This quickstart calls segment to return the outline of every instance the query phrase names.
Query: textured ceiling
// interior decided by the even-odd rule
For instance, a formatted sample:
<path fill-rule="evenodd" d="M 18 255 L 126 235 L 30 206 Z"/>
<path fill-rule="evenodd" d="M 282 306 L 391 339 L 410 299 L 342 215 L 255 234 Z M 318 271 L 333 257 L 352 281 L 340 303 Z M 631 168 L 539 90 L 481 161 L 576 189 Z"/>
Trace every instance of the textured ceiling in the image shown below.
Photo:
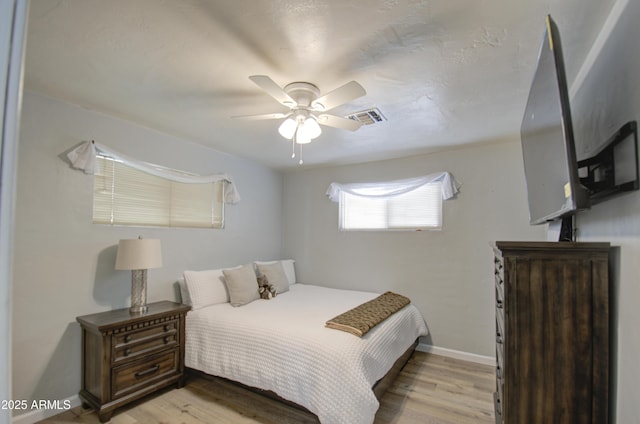
<path fill-rule="evenodd" d="M 341 115 L 377 106 L 389 121 L 352 132 L 323 127 L 323 134 L 305 148 L 305 166 L 343 164 L 411 155 L 513 137 L 517 134 L 544 29 L 544 16 L 549 12 L 560 26 L 569 81 L 574 79 L 615 0 L 500 1 L 496 0 L 127 0 L 32 0 L 28 25 L 25 88 L 166 132 L 216 149 L 252 159 L 278 169 L 298 166 L 290 157 L 291 145 L 276 132 L 280 121 L 240 121 L 229 118 L 235 115 L 282 112 L 287 110 L 249 80 L 249 75 L 266 74 L 281 86 L 294 81 L 309 81 L 325 93 L 353 79 L 367 90 L 367 95 L 331 111 Z"/>

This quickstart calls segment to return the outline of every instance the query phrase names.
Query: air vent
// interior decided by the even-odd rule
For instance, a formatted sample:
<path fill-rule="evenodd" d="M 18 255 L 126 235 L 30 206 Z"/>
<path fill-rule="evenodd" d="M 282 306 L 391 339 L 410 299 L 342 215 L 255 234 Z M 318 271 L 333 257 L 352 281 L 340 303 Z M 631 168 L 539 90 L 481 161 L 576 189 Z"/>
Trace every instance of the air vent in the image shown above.
<path fill-rule="evenodd" d="M 387 120 L 377 107 L 353 113 L 347 116 L 347 118 L 360 122 L 364 125 L 369 125 L 378 124 Z"/>

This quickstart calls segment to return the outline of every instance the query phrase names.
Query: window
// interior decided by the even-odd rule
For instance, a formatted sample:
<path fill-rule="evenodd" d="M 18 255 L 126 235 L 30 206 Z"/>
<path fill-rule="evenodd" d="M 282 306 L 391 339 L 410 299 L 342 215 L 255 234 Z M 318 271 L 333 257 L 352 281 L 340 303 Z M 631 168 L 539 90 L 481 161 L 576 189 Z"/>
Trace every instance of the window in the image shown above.
<path fill-rule="evenodd" d="M 440 229 L 442 225 L 442 181 L 435 181 L 421 186 L 405 193 L 387 197 L 368 197 L 352 194 L 346 191 L 341 191 L 339 199 L 339 225 L 341 230 L 397 230 L 420 229 Z"/>
<path fill-rule="evenodd" d="M 224 228 L 224 195 L 226 182 L 222 180 L 214 182 L 188 183 L 174 181 L 133 168 L 118 160 L 97 154 L 94 181 L 93 222 L 101 224 L 141 226 L 212 228 Z"/>
<path fill-rule="evenodd" d="M 442 201 L 455 198 L 459 191 L 460 185 L 449 172 L 439 172 L 427 175 L 399 180 L 377 182 L 331 183 L 326 192 L 327 197 L 333 202 L 339 203 L 339 229 L 344 230 L 397 230 L 442 229 Z"/>

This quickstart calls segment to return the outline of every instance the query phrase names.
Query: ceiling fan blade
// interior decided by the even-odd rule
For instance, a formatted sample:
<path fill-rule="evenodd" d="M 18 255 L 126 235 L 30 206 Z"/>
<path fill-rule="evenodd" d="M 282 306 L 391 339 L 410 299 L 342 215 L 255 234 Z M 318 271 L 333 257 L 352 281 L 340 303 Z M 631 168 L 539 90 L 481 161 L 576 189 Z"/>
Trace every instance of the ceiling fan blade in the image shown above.
<path fill-rule="evenodd" d="M 313 101 L 311 105 L 313 109 L 320 111 L 326 111 L 360 97 L 366 95 L 366 92 L 362 86 L 355 81 L 352 81 L 328 93 Z"/>
<path fill-rule="evenodd" d="M 280 103 L 288 107 L 296 106 L 296 101 L 294 100 L 279 86 L 269 77 L 264 75 L 255 75 L 249 77 L 252 81 Z"/>
<path fill-rule="evenodd" d="M 362 125 L 362 123 L 352 119 L 344 118 L 333 115 L 326 114 L 322 114 L 317 117 L 317 122 L 322 125 L 353 131 L 358 130 Z"/>
<path fill-rule="evenodd" d="M 231 118 L 235 119 L 256 120 L 282 119 L 288 117 L 293 113 L 290 112 L 288 113 L 272 113 L 268 114 L 250 115 L 246 115 L 232 116 Z"/>

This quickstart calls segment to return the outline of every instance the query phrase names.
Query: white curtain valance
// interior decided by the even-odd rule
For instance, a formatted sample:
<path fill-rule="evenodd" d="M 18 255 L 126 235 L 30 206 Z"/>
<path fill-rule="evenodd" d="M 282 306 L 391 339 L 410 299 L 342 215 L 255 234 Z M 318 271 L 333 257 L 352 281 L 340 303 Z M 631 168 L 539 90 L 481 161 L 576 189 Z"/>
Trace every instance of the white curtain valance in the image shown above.
<path fill-rule="evenodd" d="M 441 172 L 424 176 L 399 180 L 371 183 L 353 183 L 347 184 L 331 183 L 326 193 L 330 200 L 338 203 L 341 191 L 354 195 L 363 197 L 380 198 L 397 196 L 414 190 L 426 184 L 438 181 L 442 182 L 442 196 L 444 200 L 452 199 L 458 192 L 460 186 L 449 172 Z"/>
<path fill-rule="evenodd" d="M 199 175 L 192 175 L 169 169 L 131 158 L 99 143 L 91 141 L 83 143 L 68 153 L 67 156 L 74 168 L 83 170 L 86 174 L 94 174 L 96 165 L 96 154 L 100 152 L 107 156 L 120 161 L 131 167 L 156 176 L 178 182 L 185 183 L 211 183 L 221 181 L 226 181 L 224 197 L 227 203 L 236 203 L 240 200 L 240 196 L 231 177 L 224 173 L 203 176 Z"/>

